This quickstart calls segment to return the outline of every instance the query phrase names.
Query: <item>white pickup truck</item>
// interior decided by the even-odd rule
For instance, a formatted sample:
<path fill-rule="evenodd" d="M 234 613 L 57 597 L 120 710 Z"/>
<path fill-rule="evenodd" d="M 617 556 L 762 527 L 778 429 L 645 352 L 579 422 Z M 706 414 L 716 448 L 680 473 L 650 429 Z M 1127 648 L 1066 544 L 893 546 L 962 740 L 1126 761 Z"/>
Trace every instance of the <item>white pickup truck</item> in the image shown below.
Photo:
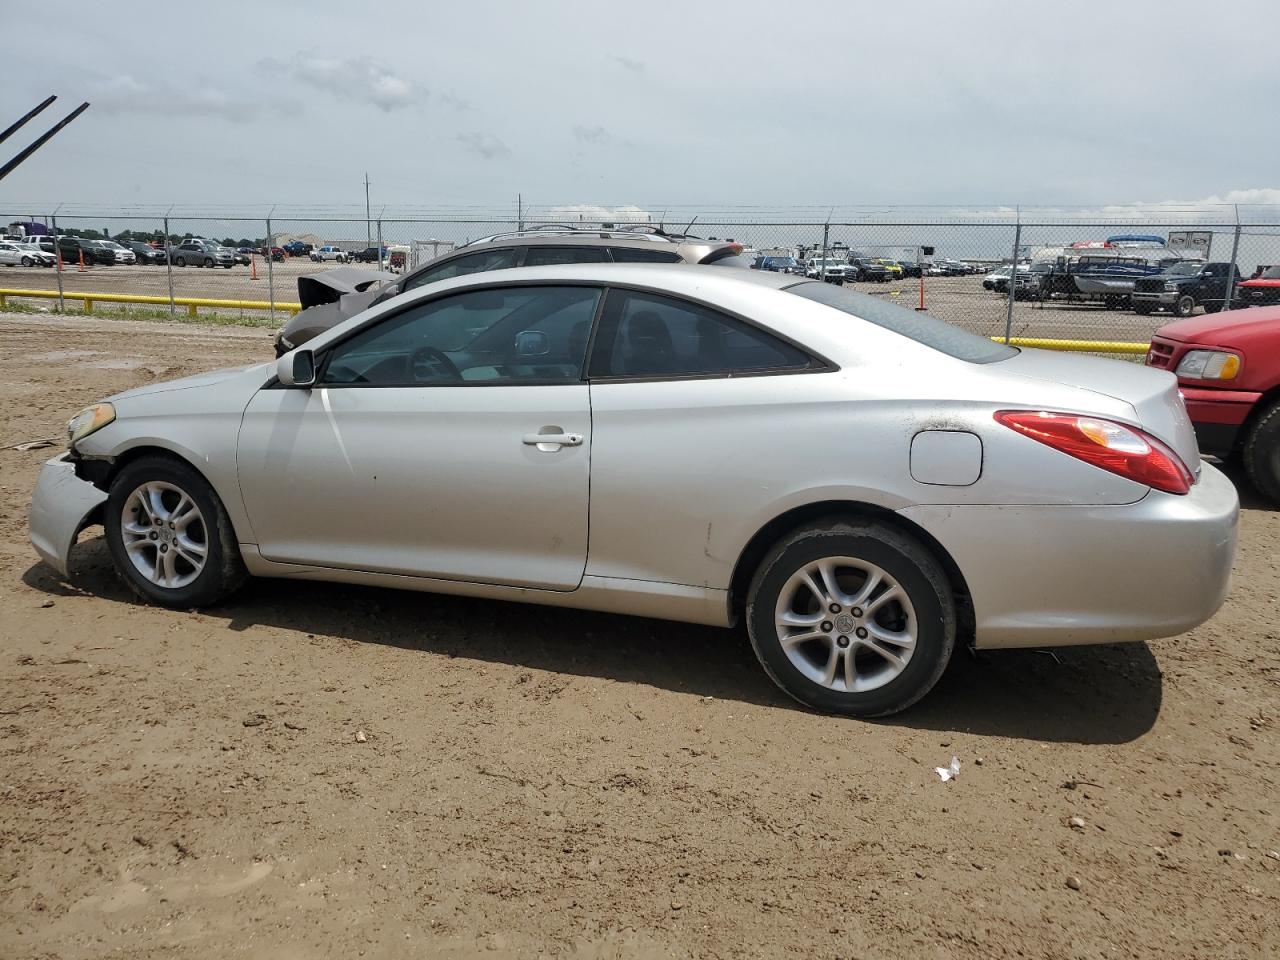
<path fill-rule="evenodd" d="M 347 262 L 350 256 L 348 252 L 335 246 L 327 245 L 313 250 L 310 255 L 311 259 L 316 262 L 329 261 L 334 261 L 342 263 Z"/>

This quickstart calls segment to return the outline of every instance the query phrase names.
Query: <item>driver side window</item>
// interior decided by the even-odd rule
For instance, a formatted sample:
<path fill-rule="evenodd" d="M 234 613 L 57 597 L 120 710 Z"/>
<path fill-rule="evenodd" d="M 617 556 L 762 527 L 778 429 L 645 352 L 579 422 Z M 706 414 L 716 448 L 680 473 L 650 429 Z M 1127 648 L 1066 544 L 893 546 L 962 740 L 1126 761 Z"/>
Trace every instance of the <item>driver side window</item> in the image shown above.
<path fill-rule="evenodd" d="M 410 307 L 373 325 L 334 347 L 324 359 L 318 383 L 327 386 L 429 386 L 488 383 L 501 385 L 580 382 L 590 329 L 601 294 L 600 288 L 579 286 L 536 286 L 473 289 Z"/>

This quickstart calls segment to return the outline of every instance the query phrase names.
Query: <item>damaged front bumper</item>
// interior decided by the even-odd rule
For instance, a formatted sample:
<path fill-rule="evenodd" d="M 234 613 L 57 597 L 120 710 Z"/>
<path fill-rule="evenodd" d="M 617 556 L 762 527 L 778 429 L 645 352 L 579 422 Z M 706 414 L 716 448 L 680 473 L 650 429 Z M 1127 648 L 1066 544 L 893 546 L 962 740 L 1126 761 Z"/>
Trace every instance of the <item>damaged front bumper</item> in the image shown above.
<path fill-rule="evenodd" d="M 69 452 L 45 462 L 39 476 L 29 512 L 29 538 L 42 559 L 64 577 L 68 576 L 69 555 L 79 533 L 96 521 L 95 514 L 107 498 L 107 493 L 77 476 Z"/>

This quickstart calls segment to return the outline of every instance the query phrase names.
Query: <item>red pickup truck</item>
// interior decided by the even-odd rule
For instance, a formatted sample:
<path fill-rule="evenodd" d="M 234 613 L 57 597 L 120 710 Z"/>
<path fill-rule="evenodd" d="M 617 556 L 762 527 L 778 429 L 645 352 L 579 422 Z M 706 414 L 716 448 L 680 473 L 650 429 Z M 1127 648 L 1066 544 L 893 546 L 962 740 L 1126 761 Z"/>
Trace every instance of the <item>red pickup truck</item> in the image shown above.
<path fill-rule="evenodd" d="M 1234 308 L 1247 308 L 1280 304 L 1280 264 L 1262 269 L 1257 276 L 1240 282 L 1236 285 L 1233 301 Z"/>
<path fill-rule="evenodd" d="M 1253 484 L 1266 496 L 1280 502 L 1280 306 L 1252 308 L 1183 319 L 1164 326 L 1153 337 L 1145 363 L 1175 372 L 1202 452 L 1225 459 L 1240 458 Z"/>

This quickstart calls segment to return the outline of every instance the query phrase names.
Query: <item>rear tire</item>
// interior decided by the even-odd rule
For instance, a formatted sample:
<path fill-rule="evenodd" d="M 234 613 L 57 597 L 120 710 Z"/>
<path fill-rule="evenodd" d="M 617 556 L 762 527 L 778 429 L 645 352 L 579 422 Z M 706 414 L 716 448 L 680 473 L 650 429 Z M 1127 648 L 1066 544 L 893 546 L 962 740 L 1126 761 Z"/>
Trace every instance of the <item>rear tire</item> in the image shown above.
<path fill-rule="evenodd" d="M 1276 502 L 1280 502 L 1280 400 L 1265 410 L 1250 429 L 1243 446 L 1242 457 L 1247 475 L 1252 483 L 1263 495 Z"/>
<path fill-rule="evenodd" d="M 1221 311 L 1223 305 L 1223 301 L 1206 301 L 1203 305 L 1205 312 L 1208 314 L 1216 313 Z"/>
<path fill-rule="evenodd" d="M 940 564 L 920 543 L 893 527 L 870 521 L 832 518 L 799 528 L 783 538 L 767 554 L 754 575 L 747 598 L 746 620 L 752 645 L 766 673 L 784 692 L 802 703 L 822 711 L 860 717 L 885 716 L 908 708 L 932 689 L 948 664 L 956 641 L 957 615 L 950 585 Z"/>
<path fill-rule="evenodd" d="M 104 523 L 108 548 L 119 576 L 143 601 L 181 609 L 211 605 L 227 596 L 244 581 L 246 574 L 230 519 L 215 491 L 202 476 L 189 465 L 174 458 L 157 455 L 142 458 L 124 467 L 112 482 L 105 506 Z"/>

